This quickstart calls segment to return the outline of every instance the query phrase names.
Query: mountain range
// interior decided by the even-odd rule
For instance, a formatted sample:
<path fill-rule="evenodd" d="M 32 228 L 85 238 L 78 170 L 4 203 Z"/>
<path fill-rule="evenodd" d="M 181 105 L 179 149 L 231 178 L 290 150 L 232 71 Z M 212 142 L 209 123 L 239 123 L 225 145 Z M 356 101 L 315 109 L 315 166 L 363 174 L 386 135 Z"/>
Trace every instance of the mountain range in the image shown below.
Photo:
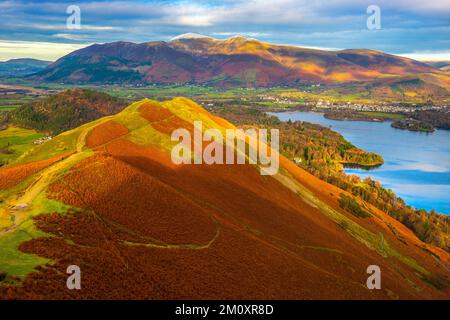
<path fill-rule="evenodd" d="M 189 99 L 177 98 L 162 102 L 146 99 L 133 103 L 117 114 L 101 118 L 60 134 L 45 143 L 38 145 L 7 166 L 0 168 L 0 296 L 8 298 L 161 299 L 411 299 L 449 299 L 448 270 L 449 253 L 422 242 L 410 230 L 387 214 L 344 191 L 313 176 L 281 155 L 279 173 L 273 176 L 261 176 L 258 166 L 249 164 L 237 165 L 176 165 L 171 160 L 171 149 L 177 142 L 170 140 L 171 132 L 177 128 L 185 128 L 192 134 L 194 121 L 202 121 L 204 127 L 223 132 L 236 127 L 222 118 L 213 115 Z M 66 290 L 66 270 L 69 265 L 79 265 L 82 271 L 82 290 Z M 369 290 L 366 286 L 368 265 L 378 265 L 382 271 L 382 290 Z"/>
<path fill-rule="evenodd" d="M 372 87 L 413 86 L 425 92 L 442 95 L 447 95 L 450 87 L 450 78 L 448 72 L 418 61 L 373 50 L 355 49 L 332 51 L 319 50 L 283 45 L 276 45 L 238 36 L 223 40 L 219 40 L 207 37 L 188 35 L 175 38 L 168 42 L 160 41 L 142 43 L 118 42 L 92 45 L 68 54 L 32 76 L 36 80 L 72 83 L 82 83 L 103 84 L 107 83 L 136 84 L 158 83 L 163 84 L 204 84 L 220 86 L 264 86 L 293 85 L 313 83 L 334 84 L 365 83 Z"/>

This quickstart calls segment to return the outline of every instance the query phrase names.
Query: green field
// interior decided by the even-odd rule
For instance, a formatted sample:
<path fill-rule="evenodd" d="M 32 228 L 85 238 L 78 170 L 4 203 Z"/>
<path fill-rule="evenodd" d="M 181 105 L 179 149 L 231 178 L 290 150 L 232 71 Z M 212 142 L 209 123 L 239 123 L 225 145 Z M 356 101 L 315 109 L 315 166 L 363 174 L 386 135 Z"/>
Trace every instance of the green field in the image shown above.
<path fill-rule="evenodd" d="M 34 146 L 33 142 L 38 139 L 45 135 L 34 130 L 25 129 L 13 127 L 6 128 L 8 129 L 0 131 L 0 166 L 7 164 L 15 160 L 24 153 L 29 150 Z"/>
<path fill-rule="evenodd" d="M 360 114 L 367 115 L 367 116 L 381 118 L 391 120 L 399 120 L 404 118 L 405 116 L 401 114 L 392 113 L 384 112 L 376 112 L 369 111 L 365 112 L 359 112 Z"/>
<path fill-rule="evenodd" d="M 16 108 L 21 105 L 0 105 L 0 112 L 9 111 L 16 109 Z"/>
<path fill-rule="evenodd" d="M 0 114 L 4 112 L 10 111 L 15 109 L 23 104 L 27 103 L 34 100 L 39 99 L 37 98 L 39 97 L 22 94 L 14 94 L 10 95 L 0 95 Z"/>
<path fill-rule="evenodd" d="M 255 103 L 258 107 L 259 106 L 270 108 L 283 109 L 297 105 L 294 103 L 280 103 L 269 101 L 263 101 L 261 102 L 257 102 Z"/>

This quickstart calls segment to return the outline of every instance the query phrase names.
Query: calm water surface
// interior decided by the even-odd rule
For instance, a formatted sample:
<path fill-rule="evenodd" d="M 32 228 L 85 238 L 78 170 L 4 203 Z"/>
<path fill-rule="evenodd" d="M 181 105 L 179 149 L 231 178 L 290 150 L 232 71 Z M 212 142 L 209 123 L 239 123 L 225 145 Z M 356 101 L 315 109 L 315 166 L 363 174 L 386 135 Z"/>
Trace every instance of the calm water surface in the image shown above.
<path fill-rule="evenodd" d="M 416 208 L 431 209 L 450 215 L 450 131 L 444 130 L 437 130 L 432 133 L 421 133 L 391 128 L 390 122 L 342 121 L 323 118 L 323 113 L 305 112 L 283 112 L 281 113 L 271 113 L 283 121 L 292 120 L 301 120 L 326 126 L 341 134 L 356 146 L 364 150 L 381 154 L 385 160 L 385 164 L 378 168 L 369 171 L 355 168 L 346 168 L 345 172 L 349 174 L 356 174 L 362 178 L 370 177 L 381 182 L 384 187 L 392 189 L 397 195 L 401 197 L 410 205 Z"/>

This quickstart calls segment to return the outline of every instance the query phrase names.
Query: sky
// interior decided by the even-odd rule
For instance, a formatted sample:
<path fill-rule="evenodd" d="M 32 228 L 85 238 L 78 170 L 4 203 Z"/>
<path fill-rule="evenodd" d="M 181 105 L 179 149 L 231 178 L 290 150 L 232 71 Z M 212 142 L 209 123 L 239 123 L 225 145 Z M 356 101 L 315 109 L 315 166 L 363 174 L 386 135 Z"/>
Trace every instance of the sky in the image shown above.
<path fill-rule="evenodd" d="M 118 41 L 144 42 L 158 40 L 168 41 L 179 34 L 193 32 L 221 39 L 236 35 L 256 38 L 264 42 L 334 50 L 350 48 L 368 48 L 405 56 L 420 60 L 450 60 L 450 0 L 247 0 L 175 1 L 171 0 L 147 1 L 102 0 L 90 1 L 82 0 L 52 1 L 0 0 L 0 61 L 26 57 L 53 61 L 70 52 L 91 44 Z M 67 20 L 74 11 L 66 12 L 70 4 L 80 7 L 80 29 L 67 28 Z M 368 28 L 367 21 L 374 13 L 366 11 L 370 5 L 377 5 L 380 11 L 379 28 Z"/>

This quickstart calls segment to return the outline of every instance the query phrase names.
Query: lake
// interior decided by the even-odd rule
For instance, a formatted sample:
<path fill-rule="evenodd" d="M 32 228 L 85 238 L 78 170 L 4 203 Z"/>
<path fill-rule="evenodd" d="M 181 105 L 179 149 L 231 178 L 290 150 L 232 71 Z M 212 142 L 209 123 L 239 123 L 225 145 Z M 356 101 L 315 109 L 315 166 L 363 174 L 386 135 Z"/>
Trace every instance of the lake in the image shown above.
<path fill-rule="evenodd" d="M 392 189 L 397 195 L 401 197 L 410 205 L 416 208 L 429 210 L 434 209 L 440 213 L 450 214 L 450 131 L 444 130 L 437 130 L 432 133 L 423 133 L 391 128 L 389 121 L 383 122 L 349 121 L 332 120 L 324 118 L 322 113 L 308 112 L 281 112 L 269 114 L 277 116 L 281 121 L 298 120 L 318 124 L 329 127 L 343 135 L 346 139 L 356 146 L 364 150 L 382 155 L 385 162 L 382 166 L 369 170 L 354 168 L 346 168 L 345 172 L 349 174 L 355 174 L 363 178 L 370 177 L 381 182 L 384 187 Z"/>

